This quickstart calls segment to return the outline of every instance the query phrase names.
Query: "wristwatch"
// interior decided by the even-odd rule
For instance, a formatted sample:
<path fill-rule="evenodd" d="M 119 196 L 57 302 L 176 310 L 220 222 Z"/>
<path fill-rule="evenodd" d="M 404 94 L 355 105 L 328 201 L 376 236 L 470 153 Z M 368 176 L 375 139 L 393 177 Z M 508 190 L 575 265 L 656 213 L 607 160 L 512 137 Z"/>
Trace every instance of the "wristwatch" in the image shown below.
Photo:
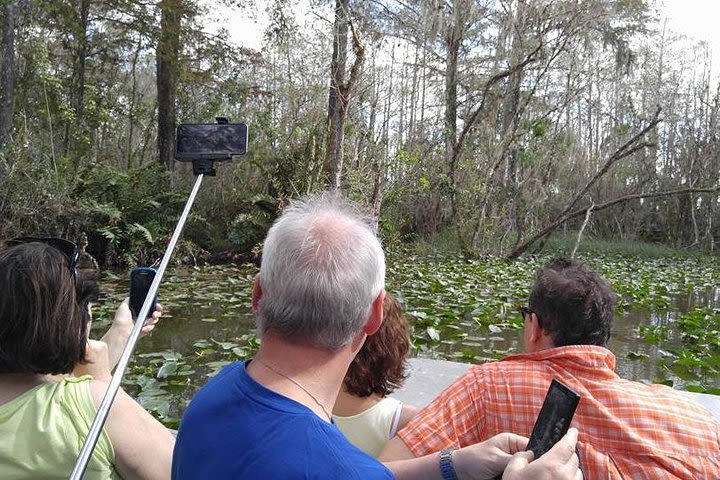
<path fill-rule="evenodd" d="M 440 451 L 439 458 L 439 464 L 441 475 L 443 480 L 458 480 L 452 461 L 452 454 L 454 451 L 454 449 L 446 448 Z"/>

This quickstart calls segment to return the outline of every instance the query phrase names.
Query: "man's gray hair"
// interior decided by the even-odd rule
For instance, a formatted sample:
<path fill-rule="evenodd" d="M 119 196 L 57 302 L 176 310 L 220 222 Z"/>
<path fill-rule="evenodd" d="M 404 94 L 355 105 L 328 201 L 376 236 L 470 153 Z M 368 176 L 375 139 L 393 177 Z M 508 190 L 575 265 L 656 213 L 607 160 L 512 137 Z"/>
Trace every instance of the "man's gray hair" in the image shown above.
<path fill-rule="evenodd" d="M 286 338 L 335 351 L 349 344 L 355 335 L 360 332 L 369 318 L 372 303 L 384 287 L 385 261 L 383 250 L 367 216 L 356 206 L 342 199 L 339 195 L 326 193 L 292 201 L 270 229 L 264 243 L 260 273 L 261 296 L 257 309 L 256 321 L 260 335 L 271 329 Z"/>

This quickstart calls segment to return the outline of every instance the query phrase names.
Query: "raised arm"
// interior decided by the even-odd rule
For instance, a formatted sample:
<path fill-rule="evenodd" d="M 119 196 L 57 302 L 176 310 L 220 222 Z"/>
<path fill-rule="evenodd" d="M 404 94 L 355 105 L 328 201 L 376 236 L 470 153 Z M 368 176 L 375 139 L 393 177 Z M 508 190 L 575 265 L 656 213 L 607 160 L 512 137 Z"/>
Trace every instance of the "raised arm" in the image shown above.
<path fill-rule="evenodd" d="M 108 352 L 110 371 L 116 366 L 126 345 L 134 324 L 129 306 L 129 298 L 125 298 L 118 308 L 116 312 L 111 326 L 101 340 L 108 345 Z M 141 331 L 141 336 L 146 335 L 152 331 L 162 315 L 163 308 L 159 303 L 156 309 L 150 318 L 146 319 L 143 327 Z"/>

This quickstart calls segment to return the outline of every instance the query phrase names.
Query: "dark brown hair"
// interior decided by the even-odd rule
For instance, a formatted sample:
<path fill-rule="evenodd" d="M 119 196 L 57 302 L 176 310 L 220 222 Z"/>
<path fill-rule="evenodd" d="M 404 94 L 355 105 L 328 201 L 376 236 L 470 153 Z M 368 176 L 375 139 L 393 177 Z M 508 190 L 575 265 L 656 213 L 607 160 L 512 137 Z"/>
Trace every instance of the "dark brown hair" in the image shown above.
<path fill-rule="evenodd" d="M 353 361 L 350 365 L 344 381 L 346 391 L 354 396 L 366 397 L 375 394 L 386 396 L 399 388 L 407 377 L 407 356 L 410 348 L 409 325 L 407 320 L 403 313 L 401 304 L 391 295 L 387 293 L 383 304 L 384 312 L 384 320 L 379 329 L 374 335 L 369 336 Z"/>
<path fill-rule="evenodd" d="M 68 267 L 67 258 L 58 250 L 44 243 L 35 242 L 18 245 L 0 251 L 0 373 L 62 374 L 71 372 L 76 363 L 84 362 L 89 316 L 87 309 L 88 302 L 97 297 L 97 283 L 90 277 L 86 278 L 80 273 L 74 274 Z M 79 299 L 78 290 L 83 295 Z"/>
<path fill-rule="evenodd" d="M 614 318 L 615 296 L 606 280 L 597 273 L 580 262 L 565 258 L 554 258 L 538 272 L 530 297 L 529 307 L 538 317 L 542 328 L 551 335 L 555 347 L 570 345 L 594 345 L 605 346 L 609 340 Z"/>

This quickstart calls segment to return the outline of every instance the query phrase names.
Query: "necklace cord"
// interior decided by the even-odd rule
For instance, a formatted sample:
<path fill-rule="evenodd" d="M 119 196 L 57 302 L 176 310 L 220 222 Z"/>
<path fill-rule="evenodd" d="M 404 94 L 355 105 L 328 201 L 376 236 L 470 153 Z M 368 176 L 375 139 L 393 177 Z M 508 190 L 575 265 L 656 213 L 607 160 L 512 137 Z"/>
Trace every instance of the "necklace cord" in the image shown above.
<path fill-rule="evenodd" d="M 303 391 L 320 407 L 327 418 L 332 424 L 332 418 L 323 405 L 311 392 L 300 383 L 294 379 L 278 370 L 265 362 L 257 358 L 253 358 L 269 370 L 278 375 L 288 380 L 298 387 Z"/>

